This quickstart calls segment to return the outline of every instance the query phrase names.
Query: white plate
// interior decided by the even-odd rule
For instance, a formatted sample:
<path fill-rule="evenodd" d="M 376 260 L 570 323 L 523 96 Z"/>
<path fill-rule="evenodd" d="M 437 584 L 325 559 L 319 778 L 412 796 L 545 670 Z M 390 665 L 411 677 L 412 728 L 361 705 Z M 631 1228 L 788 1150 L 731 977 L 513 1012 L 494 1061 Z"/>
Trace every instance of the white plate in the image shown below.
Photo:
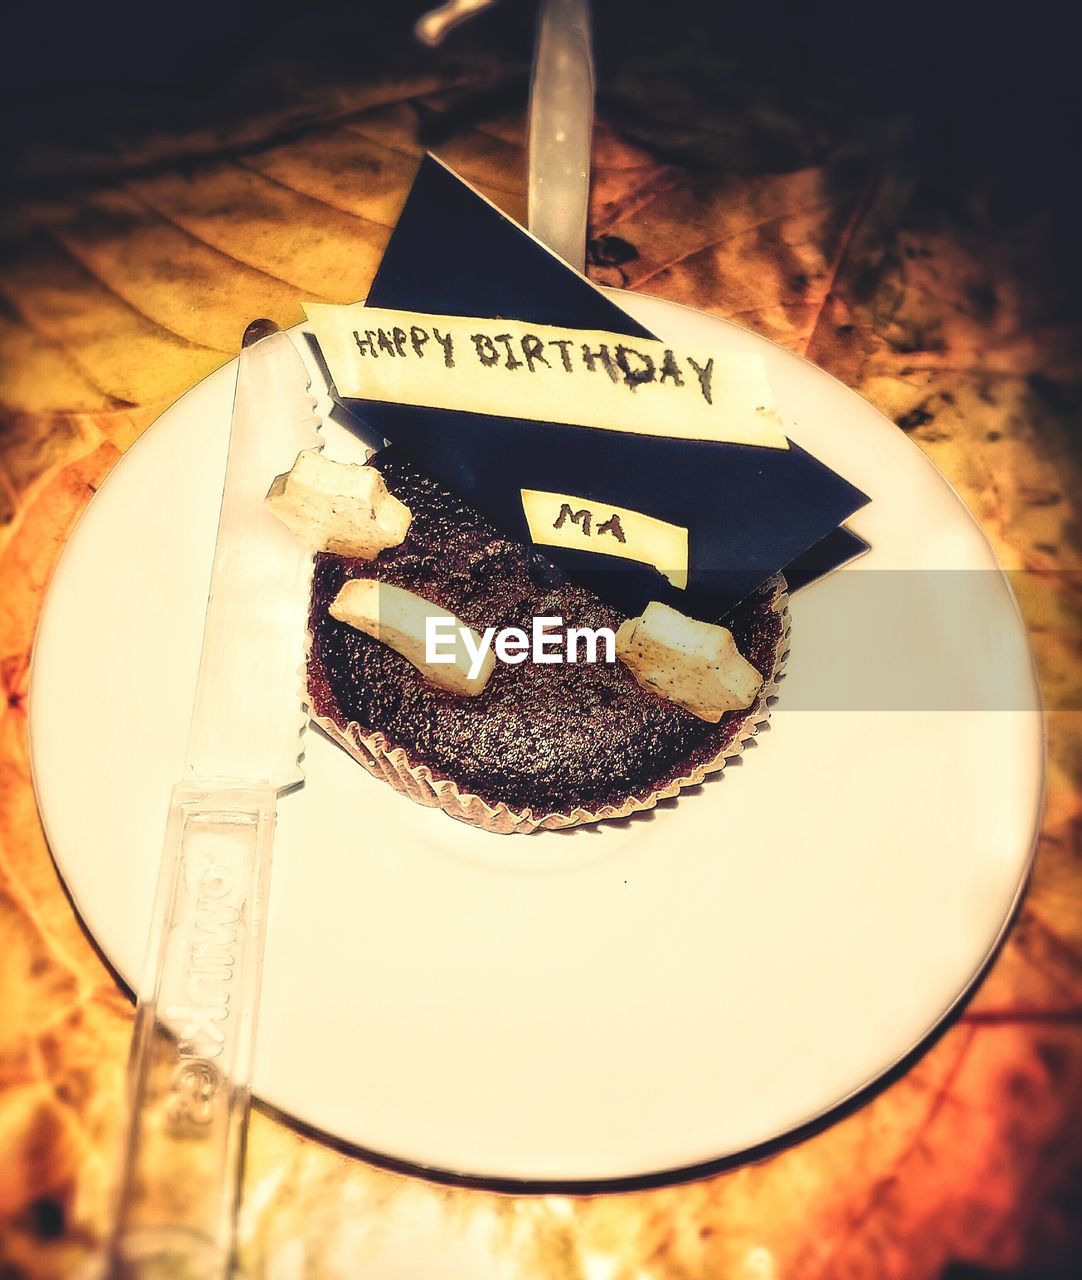
<path fill-rule="evenodd" d="M 1036 836 L 1042 783 L 1041 724 L 1030 654 L 1012 598 L 983 536 L 941 475 L 889 421 L 823 371 L 740 328 L 656 299 L 622 294 L 618 301 L 664 338 L 761 352 L 790 435 L 873 496 L 852 524 L 874 546 L 865 558 L 793 598 L 793 656 L 772 725 L 737 768 L 652 814 L 620 824 L 526 837 L 489 836 L 397 796 L 315 731 L 308 736 L 306 786 L 281 800 L 255 1073 L 257 1095 L 305 1123 L 380 1156 L 479 1178 L 580 1183 L 684 1170 L 743 1152 L 816 1120 L 878 1079 L 928 1035 L 971 986 L 999 939 L 1021 890 Z M 235 373 L 230 365 L 205 380 L 165 413 L 118 465 L 87 510 L 58 567 L 38 632 L 31 693 L 31 742 L 37 798 L 58 867 L 89 930 L 129 984 L 140 968 L 170 787 L 180 772 L 198 659 Z M 803 710 L 820 664 L 880 661 L 848 628 L 844 577 L 852 572 L 932 568 L 980 569 L 962 627 L 945 629 L 919 600 L 905 611 L 905 676 L 967 680 L 974 652 L 994 644 L 1009 691 L 1000 710 Z M 357 439 L 330 423 L 327 448 L 341 458 L 363 455 Z"/>

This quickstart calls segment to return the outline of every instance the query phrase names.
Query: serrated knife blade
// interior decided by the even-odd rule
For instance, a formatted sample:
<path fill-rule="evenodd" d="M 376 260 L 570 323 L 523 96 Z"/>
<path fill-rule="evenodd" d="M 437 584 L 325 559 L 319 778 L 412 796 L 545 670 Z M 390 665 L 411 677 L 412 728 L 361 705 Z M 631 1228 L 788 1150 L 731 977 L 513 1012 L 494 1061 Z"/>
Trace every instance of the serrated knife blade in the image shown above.
<path fill-rule="evenodd" d="M 226 473 L 209 595 L 200 668 L 189 736 L 185 774 L 192 779 L 230 779 L 282 788 L 302 780 L 298 760 L 304 723 L 300 698 L 307 603 L 312 571 L 312 553 L 271 513 L 264 500 L 273 478 L 291 468 L 299 451 L 321 445 L 314 402 L 307 390 L 309 375 L 289 336 L 279 331 L 241 350 Z"/>
<path fill-rule="evenodd" d="M 106 1276 L 131 1280 L 178 1274 L 221 1280 L 232 1274 L 236 1205 L 248 1109 L 268 885 L 278 793 L 301 780 L 300 755 L 307 717 L 302 700 L 304 644 L 313 555 L 269 511 L 263 501 L 274 478 L 291 468 L 299 451 L 321 445 L 308 373 L 290 338 L 268 321 L 250 325 L 240 354 L 220 517 L 184 773 L 172 791 L 129 1063 L 127 1127 L 120 1165 L 114 1226 L 103 1263 Z"/>

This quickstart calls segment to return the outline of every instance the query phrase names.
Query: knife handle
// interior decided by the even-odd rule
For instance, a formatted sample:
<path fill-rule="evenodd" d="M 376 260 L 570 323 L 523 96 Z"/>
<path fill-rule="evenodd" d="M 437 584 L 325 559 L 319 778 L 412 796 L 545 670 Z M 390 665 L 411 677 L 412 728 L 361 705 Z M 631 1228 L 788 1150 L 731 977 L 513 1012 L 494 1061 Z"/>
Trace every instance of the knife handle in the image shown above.
<path fill-rule="evenodd" d="M 231 1274 L 235 1215 L 242 1163 L 263 945 L 265 903 L 277 797 L 275 788 L 183 783 L 173 789 L 143 980 L 138 995 L 128 1079 L 128 1121 L 108 1275 L 129 1280 L 182 1276 L 197 1280 L 221 1280 Z"/>

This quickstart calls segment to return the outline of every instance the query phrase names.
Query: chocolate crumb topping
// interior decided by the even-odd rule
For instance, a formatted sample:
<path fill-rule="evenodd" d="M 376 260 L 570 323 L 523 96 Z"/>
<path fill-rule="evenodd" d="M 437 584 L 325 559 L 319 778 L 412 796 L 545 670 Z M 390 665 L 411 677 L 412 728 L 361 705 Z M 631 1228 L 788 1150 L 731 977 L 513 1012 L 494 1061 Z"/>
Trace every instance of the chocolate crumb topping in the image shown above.
<path fill-rule="evenodd" d="M 509 539 L 464 502 L 417 470 L 393 447 L 372 459 L 393 494 L 407 505 L 414 516 L 405 542 L 366 561 L 322 553 L 317 557 L 312 588 L 308 682 L 313 711 L 343 727 L 351 721 L 405 749 L 411 760 L 487 802 L 540 813 L 568 813 L 577 806 L 595 810 L 633 796 L 643 798 L 730 745 L 746 712 L 732 712 L 713 725 L 641 688 L 623 663 L 498 664 L 482 694 L 469 698 L 440 691 L 396 651 L 330 616 L 327 608 L 347 579 L 365 577 L 412 590 L 453 612 L 476 630 L 517 626 L 529 632 L 534 616 L 561 616 L 566 626 L 618 628 L 626 616 L 565 577 L 536 550 Z M 772 608 L 772 582 L 744 601 L 726 621 L 741 653 L 767 677 L 774 667 L 783 622 Z"/>

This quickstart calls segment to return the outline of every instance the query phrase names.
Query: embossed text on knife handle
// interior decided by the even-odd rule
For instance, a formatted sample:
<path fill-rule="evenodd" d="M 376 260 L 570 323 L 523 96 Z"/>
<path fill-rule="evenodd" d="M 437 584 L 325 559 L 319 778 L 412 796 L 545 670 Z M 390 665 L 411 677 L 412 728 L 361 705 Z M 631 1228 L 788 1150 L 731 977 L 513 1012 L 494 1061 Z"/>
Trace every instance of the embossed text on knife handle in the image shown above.
<path fill-rule="evenodd" d="M 258 997 L 266 887 L 276 801 L 274 788 L 201 787 L 188 783 L 174 789 L 166 834 L 167 847 L 155 905 L 154 926 L 138 1003 L 129 1077 L 129 1125 L 123 1163 L 110 1275 L 136 1280 L 175 1274 L 216 1280 L 229 1274 L 233 1223 L 242 1157 Z"/>

